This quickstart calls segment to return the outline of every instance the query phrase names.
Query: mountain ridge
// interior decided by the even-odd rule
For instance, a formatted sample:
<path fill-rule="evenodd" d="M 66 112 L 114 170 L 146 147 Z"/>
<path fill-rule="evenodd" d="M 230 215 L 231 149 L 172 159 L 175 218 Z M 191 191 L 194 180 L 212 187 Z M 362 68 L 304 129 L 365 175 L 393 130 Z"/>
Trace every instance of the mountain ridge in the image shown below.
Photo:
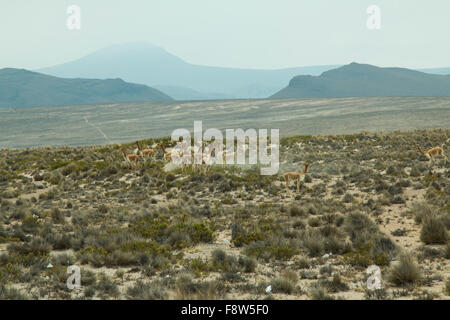
<path fill-rule="evenodd" d="M 24 69 L 8 68 L 0 69 L 0 108 L 12 108 L 46 106 L 73 105 L 146 101 L 171 101 L 173 99 L 164 93 L 156 89 L 144 85 L 129 83 L 119 78 L 111 79 L 88 79 L 80 78 L 68 79 L 51 76 Z"/>
<path fill-rule="evenodd" d="M 394 96 L 450 96 L 450 75 L 442 75 L 430 74 L 410 69 L 394 67 L 379 67 L 367 64 L 361 64 L 354 62 L 341 67 L 323 72 L 320 76 L 310 76 L 300 75 L 292 78 L 287 86 L 269 98 L 318 98 L 351 97 Z"/>

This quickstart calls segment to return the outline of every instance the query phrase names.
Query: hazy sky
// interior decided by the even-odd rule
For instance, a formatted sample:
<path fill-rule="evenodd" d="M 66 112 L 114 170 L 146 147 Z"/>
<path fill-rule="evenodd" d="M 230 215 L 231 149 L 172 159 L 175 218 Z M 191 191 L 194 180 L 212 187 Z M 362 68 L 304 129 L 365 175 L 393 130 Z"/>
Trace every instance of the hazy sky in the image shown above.
<path fill-rule="evenodd" d="M 204 65 L 253 68 L 276 68 L 311 65 L 344 64 L 354 61 L 384 66 L 418 67 L 450 67 L 450 0 L 444 0 L 287 0 L 76 0 L 0 0 L 0 67 L 16 67 L 33 69 L 67 62 L 112 44 L 141 41 L 153 43 L 189 62 Z M 81 31 L 69 31 L 66 26 L 66 8 L 73 3 L 81 7 Z M 381 30 L 369 30 L 366 25 L 368 5 L 377 4 L 381 10 Z"/>

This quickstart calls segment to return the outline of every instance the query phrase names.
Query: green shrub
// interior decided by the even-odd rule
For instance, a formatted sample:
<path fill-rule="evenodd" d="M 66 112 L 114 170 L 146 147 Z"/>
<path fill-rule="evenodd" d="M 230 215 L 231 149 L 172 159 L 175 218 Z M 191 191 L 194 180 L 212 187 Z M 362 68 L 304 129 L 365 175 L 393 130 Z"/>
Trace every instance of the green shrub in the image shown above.
<path fill-rule="evenodd" d="M 263 235 L 257 230 L 247 231 L 244 229 L 238 224 L 234 224 L 232 227 L 232 243 L 237 247 L 242 247 L 243 245 L 247 245 L 253 242 L 262 240 L 263 239 Z"/>
<path fill-rule="evenodd" d="M 208 243 L 213 241 L 214 239 L 213 231 L 208 228 L 205 223 L 201 222 L 203 223 L 194 224 L 190 227 L 190 231 L 189 233 L 191 238 L 194 242 L 195 243 L 203 242 Z"/>

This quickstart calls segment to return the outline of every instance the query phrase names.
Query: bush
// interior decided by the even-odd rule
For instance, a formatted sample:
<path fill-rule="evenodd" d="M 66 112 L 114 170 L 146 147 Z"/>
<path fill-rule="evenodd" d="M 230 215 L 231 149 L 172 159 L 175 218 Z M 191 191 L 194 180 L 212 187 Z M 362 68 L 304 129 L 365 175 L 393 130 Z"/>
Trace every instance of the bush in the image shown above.
<path fill-rule="evenodd" d="M 400 286 L 398 285 L 412 284 L 418 281 L 421 277 L 419 269 L 413 258 L 411 254 L 404 254 L 400 256 L 399 262 L 392 265 L 389 271 L 388 276 L 388 280 L 395 285 Z"/>
<path fill-rule="evenodd" d="M 353 201 L 353 197 L 352 194 L 348 193 L 347 192 L 343 198 L 343 201 L 346 203 L 350 203 Z"/>
<path fill-rule="evenodd" d="M 3 285 L 4 284 L 0 285 L 0 300 L 28 300 L 28 297 L 20 292 L 20 291 L 14 288 L 9 288 L 5 286 Z"/>
<path fill-rule="evenodd" d="M 450 243 L 449 241 L 444 249 L 444 256 L 446 259 L 450 259 Z"/>
<path fill-rule="evenodd" d="M 209 243 L 213 241 L 214 239 L 213 232 L 203 223 L 197 223 L 199 224 L 194 224 L 190 229 L 190 236 L 192 240 L 196 243 L 202 242 Z"/>
<path fill-rule="evenodd" d="M 320 233 L 320 232 L 308 230 L 308 231 L 304 233 L 303 240 L 302 245 L 303 243 L 303 247 L 307 250 L 309 255 L 313 257 L 321 255 L 324 251 L 324 238 Z"/>
<path fill-rule="evenodd" d="M 226 299 L 225 291 L 225 287 L 217 281 L 203 282 L 194 282 L 190 274 L 180 274 L 175 282 L 176 296 L 176 300 L 192 300 L 196 299 L 203 300 L 211 300 Z"/>
<path fill-rule="evenodd" d="M 445 295 L 450 296 L 450 279 L 448 279 L 445 284 L 445 286 L 444 291 Z"/>
<path fill-rule="evenodd" d="M 306 212 L 301 208 L 297 206 L 292 206 L 289 211 L 291 216 L 306 216 Z"/>
<path fill-rule="evenodd" d="M 335 274 L 333 277 L 332 281 L 328 280 L 324 281 L 322 284 L 329 292 L 334 293 L 343 291 L 347 291 L 349 288 L 347 284 L 343 282 L 339 274 Z"/>
<path fill-rule="evenodd" d="M 249 256 L 251 256 L 265 260 L 273 259 L 282 260 L 288 260 L 298 252 L 297 245 L 294 243 L 283 238 L 273 237 L 266 240 L 253 242 L 245 249 L 245 253 Z"/>
<path fill-rule="evenodd" d="M 244 229 L 241 225 L 237 224 L 233 224 L 232 227 L 232 243 L 237 247 L 241 247 L 245 245 L 249 244 L 253 242 L 263 240 L 263 236 L 260 232 L 256 230 L 248 231 Z"/>
<path fill-rule="evenodd" d="M 417 224 L 420 224 L 425 217 L 432 214 L 431 208 L 427 205 L 423 203 L 419 203 L 414 205 L 413 204 L 412 210 L 411 210 L 414 215 L 414 219 Z"/>
<path fill-rule="evenodd" d="M 320 287 L 313 287 L 309 292 L 309 294 L 312 300 L 334 300 L 334 297 L 328 295 L 324 288 Z"/>
<path fill-rule="evenodd" d="M 448 235 L 446 227 L 440 218 L 434 215 L 427 215 L 423 220 L 423 222 L 420 237 L 421 241 L 427 244 L 445 244 L 448 239 Z"/>
<path fill-rule="evenodd" d="M 374 222 L 370 219 L 368 215 L 361 213 L 353 212 L 346 216 L 344 224 L 344 230 L 349 234 L 350 238 L 354 244 L 358 247 L 363 245 L 367 238 L 366 236 L 377 232 L 378 229 Z"/>
<path fill-rule="evenodd" d="M 278 277 L 271 282 L 273 292 L 276 293 L 280 293 L 291 294 L 294 290 L 294 285 L 289 279 L 282 277 Z"/>
<path fill-rule="evenodd" d="M 64 214 L 57 208 L 54 208 L 51 213 L 51 216 L 53 223 L 58 224 L 64 224 L 65 220 Z"/>
<path fill-rule="evenodd" d="M 241 256 L 239 258 L 233 257 L 235 256 L 227 255 L 224 250 L 217 249 L 212 252 L 212 265 L 214 270 L 220 270 L 223 272 L 238 272 L 242 271 L 247 273 L 252 272 L 255 270 L 257 264 L 255 260 L 253 259 Z"/>
<path fill-rule="evenodd" d="M 139 300 L 164 300 L 168 298 L 168 294 L 159 282 L 154 281 L 152 282 L 148 282 L 144 283 L 142 280 L 138 280 L 135 285 L 127 289 L 127 294 L 130 299 Z"/>

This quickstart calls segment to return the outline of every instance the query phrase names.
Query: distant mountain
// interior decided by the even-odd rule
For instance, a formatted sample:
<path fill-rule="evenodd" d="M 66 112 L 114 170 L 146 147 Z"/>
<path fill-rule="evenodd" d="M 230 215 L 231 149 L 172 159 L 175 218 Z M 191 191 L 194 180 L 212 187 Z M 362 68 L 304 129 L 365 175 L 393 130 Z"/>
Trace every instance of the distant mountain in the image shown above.
<path fill-rule="evenodd" d="M 400 96 L 450 96 L 450 75 L 434 75 L 402 68 L 382 68 L 366 64 L 351 63 L 351 64 L 327 71 L 318 76 L 297 76 L 292 79 L 287 87 L 271 96 L 271 98 L 280 98 L 341 97 Z"/>
<path fill-rule="evenodd" d="M 221 99 L 225 97 L 236 98 L 264 98 L 273 94 L 288 84 L 289 80 L 293 77 L 300 74 L 318 75 L 327 70 L 334 68 L 336 66 L 316 66 L 271 70 L 245 69 L 204 66 L 188 63 L 159 47 L 146 43 L 131 43 L 111 46 L 93 53 L 75 61 L 39 70 L 37 71 L 54 76 L 69 78 L 94 78 L 98 79 L 119 78 L 129 82 L 146 84 L 152 87 L 165 88 L 171 87 L 170 92 L 179 100 L 199 99 Z M 192 91 L 200 93 L 198 95 L 193 93 Z"/>
<path fill-rule="evenodd" d="M 21 69 L 4 68 L 6 69 L 0 69 L 0 108 L 17 108 L 22 107 L 45 106 L 89 104 L 109 103 L 142 101 L 169 101 L 174 99 L 158 90 L 142 85 L 128 83 L 120 79 L 97 80 L 91 79 L 64 79 L 46 75 Z"/>
<path fill-rule="evenodd" d="M 450 67 L 446 67 L 448 68 L 431 68 L 421 69 L 417 69 L 417 71 L 433 74 L 450 75 Z"/>

